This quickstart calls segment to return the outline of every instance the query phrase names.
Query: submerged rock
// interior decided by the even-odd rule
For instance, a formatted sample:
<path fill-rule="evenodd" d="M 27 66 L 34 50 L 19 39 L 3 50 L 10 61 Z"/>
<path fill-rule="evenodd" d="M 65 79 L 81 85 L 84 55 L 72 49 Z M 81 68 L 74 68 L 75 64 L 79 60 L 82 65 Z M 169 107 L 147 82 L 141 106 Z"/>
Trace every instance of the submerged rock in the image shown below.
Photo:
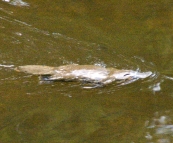
<path fill-rule="evenodd" d="M 147 77 L 151 75 L 153 73 L 151 72 L 141 72 L 129 70 L 121 70 L 113 68 L 105 68 L 100 66 L 92 65 L 79 65 L 73 64 L 71 65 L 67 65 L 56 67 L 45 66 L 39 65 L 30 65 L 20 66 L 15 69 L 16 71 L 28 73 L 28 74 L 39 75 L 41 76 L 40 80 L 49 81 L 84 81 L 98 84 L 105 85 L 117 80 L 124 80 L 137 79 L 141 78 L 142 79 Z"/>

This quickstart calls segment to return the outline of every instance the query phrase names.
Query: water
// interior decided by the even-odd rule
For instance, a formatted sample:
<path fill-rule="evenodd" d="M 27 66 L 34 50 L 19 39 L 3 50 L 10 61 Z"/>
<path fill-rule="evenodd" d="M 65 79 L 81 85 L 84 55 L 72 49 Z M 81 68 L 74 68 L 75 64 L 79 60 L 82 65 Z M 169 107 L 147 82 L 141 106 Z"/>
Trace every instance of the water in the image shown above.
<path fill-rule="evenodd" d="M 172 142 L 172 124 L 173 114 L 172 110 L 173 92 L 172 88 L 173 84 L 172 33 L 172 26 L 173 4 L 171 0 L 147 1 L 74 1 L 43 1 L 0 0 L 0 97 L 0 142 L 5 143 L 11 142 L 38 143 L 46 142 L 57 143 L 71 143 L 82 142 L 86 143 L 90 142 L 95 143 L 101 142 L 106 143 L 146 143 L 153 142 L 158 143 Z M 15 72 L 14 67 L 22 65 L 30 65 L 35 64 L 53 66 L 58 66 L 68 64 L 89 64 L 122 69 L 130 69 L 145 72 L 151 71 L 153 74 L 148 78 L 125 85 L 121 85 L 114 83 L 102 88 L 90 89 L 82 89 L 82 83 L 76 82 L 58 82 L 47 84 L 40 84 L 37 76 L 33 76 L 22 73 Z"/>

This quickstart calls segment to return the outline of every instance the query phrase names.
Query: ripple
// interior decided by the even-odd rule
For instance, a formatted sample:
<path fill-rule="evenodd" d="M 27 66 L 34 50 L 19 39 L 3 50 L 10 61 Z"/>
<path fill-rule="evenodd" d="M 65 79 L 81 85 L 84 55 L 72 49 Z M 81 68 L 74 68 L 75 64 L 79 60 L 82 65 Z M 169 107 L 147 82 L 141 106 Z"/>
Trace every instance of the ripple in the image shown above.
<path fill-rule="evenodd" d="M 14 67 L 14 65 L 8 65 L 0 64 L 0 67 L 11 68 L 9 67 Z"/>

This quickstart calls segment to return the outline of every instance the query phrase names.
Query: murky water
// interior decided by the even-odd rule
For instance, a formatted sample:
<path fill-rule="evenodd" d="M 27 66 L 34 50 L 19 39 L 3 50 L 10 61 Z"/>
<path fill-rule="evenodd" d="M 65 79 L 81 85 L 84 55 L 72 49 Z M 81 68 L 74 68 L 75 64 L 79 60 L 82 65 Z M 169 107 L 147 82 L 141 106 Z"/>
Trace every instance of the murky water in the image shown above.
<path fill-rule="evenodd" d="M 10 0 L 1 0 L 0 3 L 0 113 L 0 142 L 5 143 L 17 142 L 26 143 L 76 143 L 80 142 L 85 143 L 91 142 L 96 143 L 100 142 L 105 143 L 171 143 L 173 140 L 172 136 L 173 132 L 172 126 L 173 114 L 172 110 L 173 104 L 173 42 L 173 4 L 171 0 L 129 1 L 96 1 L 98 0 L 78 1 L 71 0 L 65 1 L 32 1 Z M 90 89 L 82 89 L 82 83 L 76 82 L 57 82 L 49 84 L 40 84 L 37 77 L 13 71 L 15 67 L 21 65 L 35 64 L 53 66 L 57 66 L 74 63 L 77 64 L 83 64 L 100 65 L 106 67 L 112 67 L 122 69 L 130 69 L 144 72 L 151 71 L 153 74 L 148 78 L 131 83 L 126 85 L 120 86 L 116 83 L 114 83 L 102 88 Z"/>

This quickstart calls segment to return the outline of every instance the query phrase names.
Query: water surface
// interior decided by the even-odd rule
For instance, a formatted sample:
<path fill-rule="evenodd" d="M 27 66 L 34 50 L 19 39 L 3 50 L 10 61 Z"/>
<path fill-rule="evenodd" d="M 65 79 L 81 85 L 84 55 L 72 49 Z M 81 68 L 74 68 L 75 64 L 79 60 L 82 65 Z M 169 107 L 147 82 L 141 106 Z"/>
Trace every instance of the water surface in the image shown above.
<path fill-rule="evenodd" d="M 172 142 L 172 124 L 173 114 L 172 110 L 173 92 L 172 88 L 173 84 L 173 69 L 172 26 L 173 4 L 171 0 L 161 1 L 163 0 L 137 1 L 96 1 L 98 0 L 78 1 L 71 0 L 63 1 L 41 1 L 1 0 L 0 5 L 0 94 L 0 142 L 7 143 L 13 142 L 46 143 L 75 143 L 79 142 L 86 143 L 90 142 L 95 143 L 101 142 L 106 143 L 119 143 Z M 40 84 L 37 77 L 13 71 L 16 66 L 34 64 L 53 66 L 58 66 L 68 64 L 87 64 L 126 69 L 138 70 L 143 72 L 152 71 L 153 75 L 146 79 L 137 81 L 120 87 L 116 82 L 105 87 L 87 90 L 82 88 L 82 83 L 74 82 L 57 82 L 49 84 Z"/>

